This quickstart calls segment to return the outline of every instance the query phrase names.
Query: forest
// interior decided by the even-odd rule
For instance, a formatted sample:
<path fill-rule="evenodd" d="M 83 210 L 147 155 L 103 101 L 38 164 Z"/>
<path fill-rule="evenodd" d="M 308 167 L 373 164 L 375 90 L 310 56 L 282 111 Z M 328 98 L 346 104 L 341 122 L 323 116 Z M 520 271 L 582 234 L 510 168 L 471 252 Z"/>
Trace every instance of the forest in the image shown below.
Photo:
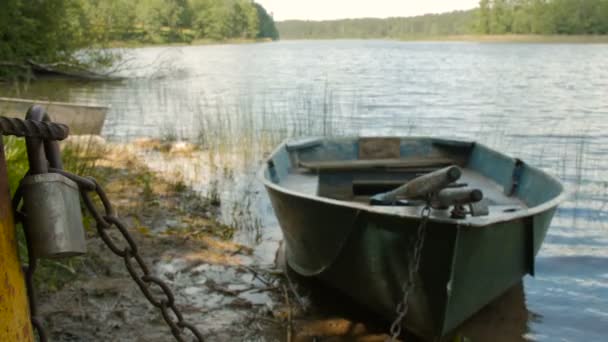
<path fill-rule="evenodd" d="M 466 11 L 457 11 L 440 14 L 429 14 L 415 17 L 378 19 L 372 18 L 333 20 L 329 21 L 300 21 L 296 20 L 280 22 L 277 25 L 282 38 L 289 39 L 373 38 L 386 38 L 403 39 L 419 37 L 473 34 L 522 34 L 563 35 L 608 34 L 608 0 L 481 0 L 478 8 Z"/>
<path fill-rule="evenodd" d="M 173 42 L 190 42 L 196 39 L 222 40 L 227 39 L 254 39 L 263 38 L 278 39 L 278 35 L 272 18 L 262 6 L 250 0 L 80 0 L 86 17 L 91 19 L 90 26 L 102 28 L 98 35 L 107 35 L 98 38 L 116 41 L 137 41 L 154 43 Z"/>
<path fill-rule="evenodd" d="M 585 34 L 608 34 L 608 0 L 480 0 L 475 29 L 480 34 L 503 34 L 507 33 L 520 34 L 574 34 L 578 35 Z"/>
<path fill-rule="evenodd" d="M 471 30 L 471 23 L 475 21 L 476 11 L 469 11 L 458 11 L 441 14 L 430 14 L 416 17 L 379 19 L 375 18 L 351 19 L 324 21 L 306 21 L 294 20 L 278 22 L 277 26 L 283 39 L 321 39 L 344 38 L 405 38 L 413 36 L 468 34 Z"/>
<path fill-rule="evenodd" d="M 187 44 L 202 41 L 277 39 L 290 39 L 379 38 L 402 39 L 471 35 L 530 34 L 539 35 L 608 35 L 608 0 L 481 0 L 478 7 L 470 10 L 403 18 L 396 17 L 383 19 L 371 18 L 324 21 L 306 21 L 294 20 L 275 23 L 271 15 L 260 5 L 250 0 L 40 0 L 36 1 L 16 0 L 1 0 L 0 5 L 0 79 L 16 70 L 27 71 L 29 61 L 40 63 L 52 63 L 59 62 L 80 63 L 84 59 L 77 54 L 97 48 L 101 51 L 108 47 L 147 44 L 182 43 Z M 89 60 L 105 64 L 112 64 L 112 55 L 98 54 Z"/>
<path fill-rule="evenodd" d="M 190 43 L 196 40 L 257 39 L 278 39 L 278 33 L 272 18 L 262 6 L 250 0 L 42 0 L 38 1 L 20 0 L 1 0 L 0 5 L 0 78 L 21 69 L 25 70 L 29 61 L 34 61 L 38 63 L 65 62 L 75 63 L 83 60 L 76 55 L 86 49 L 110 47 L 117 42 L 153 44 L 179 42 Z M 108 54 L 98 54 L 98 61 L 103 63 Z"/>

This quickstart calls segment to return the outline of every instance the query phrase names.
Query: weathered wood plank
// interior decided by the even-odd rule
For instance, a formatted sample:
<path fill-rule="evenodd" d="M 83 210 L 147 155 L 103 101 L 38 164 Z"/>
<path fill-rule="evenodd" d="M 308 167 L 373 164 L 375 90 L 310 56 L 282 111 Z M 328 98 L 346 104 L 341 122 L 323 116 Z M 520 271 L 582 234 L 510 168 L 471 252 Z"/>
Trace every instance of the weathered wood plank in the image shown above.
<path fill-rule="evenodd" d="M 442 157 L 412 157 L 414 158 L 397 159 L 356 160 L 328 161 L 299 162 L 299 167 L 307 169 L 322 171 L 345 171 L 371 169 L 409 168 L 438 167 L 457 164 L 453 159 Z"/>

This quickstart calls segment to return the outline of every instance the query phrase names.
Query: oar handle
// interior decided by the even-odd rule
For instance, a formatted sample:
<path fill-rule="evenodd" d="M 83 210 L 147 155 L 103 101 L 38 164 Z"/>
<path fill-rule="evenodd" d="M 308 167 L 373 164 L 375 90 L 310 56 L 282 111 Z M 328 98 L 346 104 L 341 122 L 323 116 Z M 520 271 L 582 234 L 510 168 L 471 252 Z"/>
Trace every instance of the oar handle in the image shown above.
<path fill-rule="evenodd" d="M 479 202 L 483 199 L 483 192 L 477 189 L 457 188 L 449 188 L 439 191 L 438 193 L 433 199 L 433 206 L 446 208 L 450 206 L 462 205 Z"/>
<path fill-rule="evenodd" d="M 371 201 L 380 202 L 394 202 L 401 198 L 408 199 L 424 199 L 432 194 L 436 193 L 445 188 L 451 183 L 455 182 L 461 177 L 462 173 L 459 167 L 455 166 L 451 166 L 427 174 L 416 178 L 410 181 L 398 188 L 388 192 L 374 196 Z"/>

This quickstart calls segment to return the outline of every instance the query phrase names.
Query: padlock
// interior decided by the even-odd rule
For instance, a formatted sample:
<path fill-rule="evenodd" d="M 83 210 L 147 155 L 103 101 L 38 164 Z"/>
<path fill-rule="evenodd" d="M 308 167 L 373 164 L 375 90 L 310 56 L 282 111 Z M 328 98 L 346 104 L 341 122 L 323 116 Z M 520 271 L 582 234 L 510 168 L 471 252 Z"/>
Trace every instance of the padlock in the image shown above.
<path fill-rule="evenodd" d="M 85 233 L 82 216 L 78 186 L 65 176 L 55 173 L 42 174 L 26 176 L 22 182 L 24 210 L 27 233 L 30 240 L 30 250 L 35 256 L 41 258 L 54 258 L 69 257 L 86 253 Z"/>
<path fill-rule="evenodd" d="M 60 258 L 80 255 L 86 252 L 85 232 L 80 204 L 80 194 L 77 184 L 63 175 L 56 173 L 47 173 L 49 165 L 56 168 L 61 168 L 61 160 L 57 143 L 50 141 L 43 142 L 37 139 L 26 138 L 27 151 L 30 164 L 30 173 L 21 182 L 26 233 L 30 246 L 29 252 L 35 257 L 42 258 Z M 40 121 L 49 120 L 47 114 L 41 107 L 33 106 L 28 113 L 26 118 Z"/>

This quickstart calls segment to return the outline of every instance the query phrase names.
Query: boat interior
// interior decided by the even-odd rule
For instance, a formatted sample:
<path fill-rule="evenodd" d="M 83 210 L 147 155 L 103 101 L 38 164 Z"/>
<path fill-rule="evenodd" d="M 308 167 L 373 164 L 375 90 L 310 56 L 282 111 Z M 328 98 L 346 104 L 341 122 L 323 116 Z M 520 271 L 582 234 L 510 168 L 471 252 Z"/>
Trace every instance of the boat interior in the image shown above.
<path fill-rule="evenodd" d="M 366 138 L 311 138 L 285 142 L 269 159 L 264 175 L 267 181 L 287 190 L 303 195 L 360 204 L 385 213 L 418 215 L 423 207 L 430 203 L 434 209 L 432 216 L 445 218 L 462 219 L 477 217 L 495 218 L 502 215 L 524 213 L 529 209 L 549 201 L 560 195 L 563 190 L 561 185 L 557 180 L 517 159 L 511 158 L 477 143 L 429 138 L 400 138 L 396 137 Z M 454 166 L 458 168 L 458 179 L 445 181 L 413 195 L 409 193 L 385 203 L 373 200 L 379 196 L 396 191 L 407 184 L 414 185 L 417 181 L 442 172 Z M 436 200 L 444 189 L 455 189 L 456 197 L 452 195 L 441 201 Z M 472 191 L 482 194 L 482 198 L 470 195 Z"/>

